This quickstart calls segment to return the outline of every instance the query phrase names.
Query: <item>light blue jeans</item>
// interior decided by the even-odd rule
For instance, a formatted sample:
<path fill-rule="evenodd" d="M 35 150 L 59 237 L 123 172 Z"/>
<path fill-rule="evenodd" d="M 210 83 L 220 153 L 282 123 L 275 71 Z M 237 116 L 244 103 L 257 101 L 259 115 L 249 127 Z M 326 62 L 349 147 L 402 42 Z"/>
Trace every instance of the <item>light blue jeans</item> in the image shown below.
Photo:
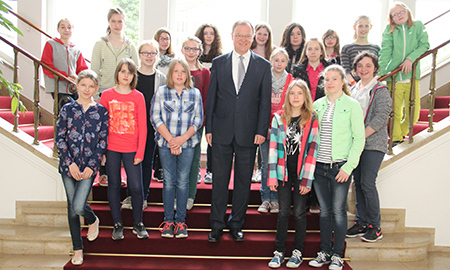
<path fill-rule="evenodd" d="M 189 175 L 195 149 L 194 147 L 190 148 L 182 148 L 182 153 L 179 155 L 172 155 L 169 147 L 159 147 L 159 153 L 164 176 L 163 189 L 164 216 L 164 221 L 170 222 L 185 223 L 186 213 L 186 208 L 189 191 Z M 177 207 L 176 216 L 174 213 L 174 205 L 175 193 L 177 198 Z"/>
<path fill-rule="evenodd" d="M 278 202 L 278 196 L 277 192 L 271 191 L 270 189 L 267 185 L 268 171 L 268 163 L 269 145 L 270 143 L 267 139 L 264 143 L 259 146 L 261 154 L 261 186 L 260 190 L 261 196 L 261 202 L 267 201 L 272 202 Z"/>
<path fill-rule="evenodd" d="M 62 179 L 66 192 L 67 201 L 68 219 L 69 227 L 71 235 L 73 247 L 73 250 L 82 250 L 83 248 L 81 233 L 80 218 L 78 217 L 83 216 L 88 224 L 93 224 L 96 220 L 96 216 L 90 206 L 86 204 L 88 196 L 92 187 L 94 179 L 97 174 L 93 174 L 90 179 L 84 179 L 80 181 L 75 180 L 74 178 L 67 175 L 63 173 Z"/>
<path fill-rule="evenodd" d="M 347 182 L 339 183 L 334 179 L 345 162 L 332 163 L 332 165 L 323 163 L 317 162 L 314 175 L 315 179 L 313 183 L 320 206 L 320 219 L 321 251 L 325 251 L 329 254 L 336 254 L 342 257 L 343 253 L 347 228 L 347 219 L 346 204 L 348 192 L 351 181 L 351 175 L 349 176 L 349 180 Z M 332 249 L 332 239 L 333 227 L 334 229 L 334 245 Z"/>

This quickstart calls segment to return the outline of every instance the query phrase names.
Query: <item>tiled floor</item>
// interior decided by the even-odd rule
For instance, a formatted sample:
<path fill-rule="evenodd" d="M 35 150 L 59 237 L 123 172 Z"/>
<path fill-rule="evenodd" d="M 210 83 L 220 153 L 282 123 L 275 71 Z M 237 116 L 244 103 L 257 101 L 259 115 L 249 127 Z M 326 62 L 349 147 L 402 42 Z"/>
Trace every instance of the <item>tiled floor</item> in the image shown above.
<path fill-rule="evenodd" d="M 450 270 L 450 253 L 433 253 L 429 253 L 427 259 L 425 260 L 414 262 L 382 262 L 360 261 L 349 262 L 353 269 L 358 270 L 446 270 Z"/>
<path fill-rule="evenodd" d="M 366 261 L 350 262 L 350 264 L 354 270 L 446 270 L 450 270 L 450 253 L 429 253 L 428 257 L 426 260 L 415 262 L 376 262 Z M 0 269 L 4 270 L 27 269 L 44 269 L 61 270 L 70 257 L 62 255 L 45 256 L 37 255 L 16 255 L 0 254 Z"/>

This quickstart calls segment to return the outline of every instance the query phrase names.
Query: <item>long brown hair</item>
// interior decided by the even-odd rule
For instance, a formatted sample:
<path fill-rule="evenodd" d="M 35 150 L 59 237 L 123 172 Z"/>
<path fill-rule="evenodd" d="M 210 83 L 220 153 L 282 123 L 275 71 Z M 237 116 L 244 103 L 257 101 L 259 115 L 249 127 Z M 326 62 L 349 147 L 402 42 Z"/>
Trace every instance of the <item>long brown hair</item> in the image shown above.
<path fill-rule="evenodd" d="M 322 53 L 320 57 L 320 61 L 326 60 L 325 59 L 325 55 L 326 53 L 324 44 L 318 39 L 316 38 L 312 38 L 306 42 L 301 55 L 300 59 L 298 63 L 299 64 L 303 63 L 306 60 L 308 60 L 308 58 L 306 55 L 307 48 L 311 41 L 315 41 L 318 42 L 321 49 Z"/>
<path fill-rule="evenodd" d="M 158 42 L 159 42 L 159 39 L 162 33 L 167 33 L 169 36 L 170 41 L 169 46 L 167 50 L 166 55 L 171 55 L 173 54 L 172 43 L 172 38 L 170 32 L 167 28 L 163 27 L 157 30 L 154 35 L 154 39 Z"/>
<path fill-rule="evenodd" d="M 283 114 L 281 116 L 282 119 L 285 119 L 287 124 L 289 124 L 291 120 L 292 116 L 292 107 L 289 101 L 289 96 L 291 91 L 294 87 L 298 87 L 302 89 L 304 98 L 304 102 L 302 106 L 301 111 L 300 118 L 298 123 L 300 128 L 303 128 L 306 123 L 311 120 L 315 113 L 313 107 L 313 103 L 310 91 L 308 87 L 306 82 L 300 79 L 296 79 L 290 83 L 286 92 L 284 104 L 283 106 L 284 110 Z"/>
<path fill-rule="evenodd" d="M 132 80 L 129 85 L 131 89 L 132 90 L 136 88 L 138 78 L 137 77 L 137 67 L 135 63 L 132 59 L 128 58 L 122 58 L 119 62 L 116 68 L 114 75 L 115 82 L 118 86 L 119 84 L 118 75 L 122 67 L 122 66 L 126 64 L 128 68 L 128 71 L 132 73 L 134 75 Z"/>
<path fill-rule="evenodd" d="M 260 23 L 255 26 L 255 35 L 251 45 L 251 49 L 257 48 L 255 47 L 257 46 L 256 39 L 256 31 L 257 33 L 259 29 L 264 28 L 268 31 L 268 39 L 265 45 L 264 44 L 265 50 L 265 56 L 267 60 L 270 60 L 270 56 L 273 50 L 272 31 L 270 25 L 269 25 L 265 23 Z"/>
<path fill-rule="evenodd" d="M 339 37 L 335 31 L 331 29 L 328 29 L 324 34 L 322 37 L 322 41 L 326 50 L 326 45 L 325 39 L 329 36 L 330 36 L 334 35 L 336 39 L 336 43 L 334 47 L 334 54 L 335 52 L 337 56 L 340 56 L 340 42 Z"/>
<path fill-rule="evenodd" d="M 204 33 L 204 29 L 208 27 L 212 28 L 214 32 L 214 39 L 211 45 L 210 51 L 209 51 L 207 56 L 205 59 L 205 61 L 211 62 L 213 58 L 222 55 L 222 44 L 221 37 L 216 26 L 212 24 L 206 23 L 200 26 L 197 30 L 195 34 L 195 36 L 201 40 L 203 44 L 203 48 L 205 46 Z"/>

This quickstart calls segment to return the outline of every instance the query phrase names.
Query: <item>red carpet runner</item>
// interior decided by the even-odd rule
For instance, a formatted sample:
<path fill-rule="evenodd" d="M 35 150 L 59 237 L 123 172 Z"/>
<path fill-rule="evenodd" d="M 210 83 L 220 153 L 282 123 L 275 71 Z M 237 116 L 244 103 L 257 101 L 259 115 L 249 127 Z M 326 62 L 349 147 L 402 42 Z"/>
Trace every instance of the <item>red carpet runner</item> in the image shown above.
<path fill-rule="evenodd" d="M 267 265 L 273 254 L 277 214 L 259 214 L 256 207 L 249 207 L 244 228 L 245 231 L 245 242 L 234 242 L 226 232 L 219 243 L 208 243 L 207 238 L 209 230 L 209 205 L 202 206 L 201 204 L 209 204 L 211 199 L 211 185 L 199 184 L 194 208 L 187 212 L 186 222 L 189 228 L 189 237 L 185 239 L 163 239 L 156 229 L 163 220 L 163 206 L 153 204 L 162 202 L 162 184 L 152 181 L 149 200 L 152 204 L 144 212 L 144 222 L 149 232 L 149 239 L 143 240 L 138 239 L 131 231 L 132 223 L 132 212 L 127 210 L 122 211 L 123 221 L 126 228 L 124 233 L 125 239 L 121 241 L 113 241 L 111 237 L 113 225 L 107 202 L 107 188 L 94 185 L 92 207 L 101 220 L 101 229 L 98 239 L 89 243 L 85 237 L 88 230 L 83 229 L 84 252 L 85 254 L 83 266 L 73 266 L 69 260 L 64 269 L 206 269 L 270 269 Z M 305 258 L 313 258 L 319 250 L 320 238 L 319 231 L 319 215 L 307 214 L 308 230 L 303 254 Z M 260 204 L 259 184 L 253 183 L 251 193 L 250 204 L 255 206 Z M 289 233 L 287 248 L 287 256 L 289 256 L 293 245 L 293 233 Z M 298 269 L 316 269 L 308 266 L 306 259 Z M 294 221 L 291 217 L 290 229 L 294 229 Z M 122 199 L 125 195 L 125 188 L 122 188 Z M 344 270 L 351 270 L 349 266 L 345 264 Z M 328 269 L 327 265 L 318 269 Z M 284 263 L 282 267 L 286 268 Z"/>

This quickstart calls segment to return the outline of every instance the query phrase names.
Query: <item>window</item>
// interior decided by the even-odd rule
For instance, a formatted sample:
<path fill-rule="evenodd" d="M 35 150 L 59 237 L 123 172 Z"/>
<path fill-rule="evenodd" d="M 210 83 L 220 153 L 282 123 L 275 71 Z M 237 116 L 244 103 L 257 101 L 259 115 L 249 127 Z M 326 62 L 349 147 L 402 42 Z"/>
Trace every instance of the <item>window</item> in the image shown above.
<path fill-rule="evenodd" d="M 186 0 L 172 0 L 171 4 L 173 3 L 175 13 L 170 18 L 170 23 L 169 28 L 172 33 L 172 40 L 176 55 L 180 53 L 181 44 L 187 36 L 193 36 L 199 26 L 205 23 L 212 23 L 217 27 L 222 38 L 223 52 L 228 52 L 232 50 L 232 39 L 231 41 L 232 26 L 235 21 L 244 19 L 249 21 L 254 25 L 261 21 L 261 10 L 262 6 L 261 1 L 228 0 L 225 4 L 223 0 L 200 0 L 196 1 Z"/>
<path fill-rule="evenodd" d="M 12 47 L 11 47 L 4 42 L 0 40 L 0 56 L 4 58 L 12 63 L 13 61 L 14 55 Z M 15 44 L 17 44 L 17 33 L 14 31 L 10 31 L 4 27 L 2 25 L 0 28 L 0 35 L 9 41 Z M 6 16 L 4 17 L 17 27 L 17 18 L 13 15 L 9 13 L 5 15 L 4 13 L 1 14 Z M 17 1 L 11 0 L 4 0 L 4 1 L 13 11 L 17 11 Z"/>
<path fill-rule="evenodd" d="M 344 45 L 353 42 L 353 38 L 354 32 L 353 28 L 354 20 L 361 15 L 367 15 L 371 20 L 373 27 L 369 35 L 369 42 L 376 44 L 381 45 L 381 36 L 385 23 L 385 18 L 381 18 L 381 0 L 372 0 L 362 1 L 358 0 L 338 1 L 323 0 L 307 1 L 296 0 L 294 11 L 294 21 L 299 23 L 304 27 L 306 34 L 306 39 L 315 38 L 321 39 L 326 30 L 333 29 L 339 35 L 341 48 Z"/>

